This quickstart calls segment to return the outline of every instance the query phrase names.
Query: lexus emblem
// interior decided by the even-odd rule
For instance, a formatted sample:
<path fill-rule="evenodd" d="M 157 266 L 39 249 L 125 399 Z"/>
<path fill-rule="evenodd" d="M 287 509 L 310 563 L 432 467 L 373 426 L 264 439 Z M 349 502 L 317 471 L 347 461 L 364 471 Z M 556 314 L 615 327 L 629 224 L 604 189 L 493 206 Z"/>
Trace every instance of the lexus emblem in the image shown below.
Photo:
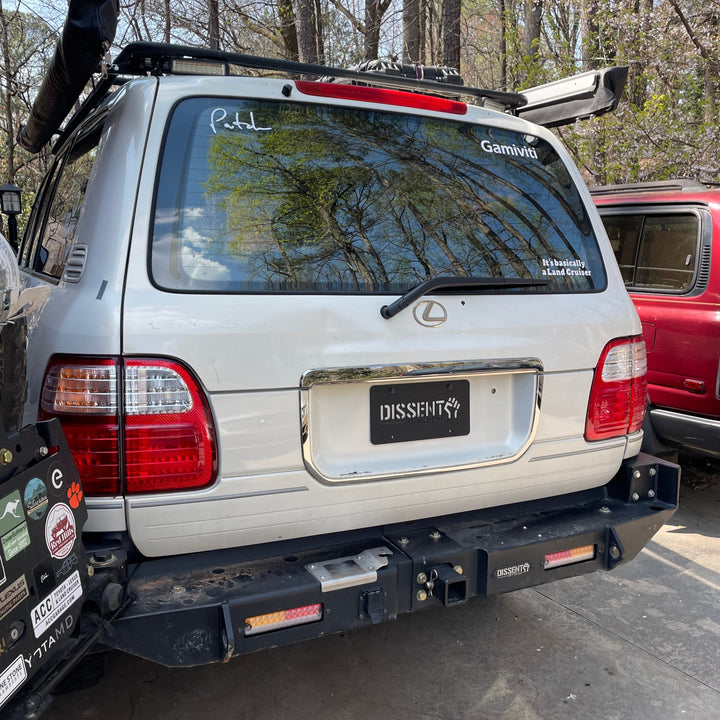
<path fill-rule="evenodd" d="M 415 305 L 413 309 L 413 315 L 417 323 L 426 327 L 438 327 L 444 324 L 447 319 L 447 311 L 443 305 L 433 300 L 423 300 Z"/>

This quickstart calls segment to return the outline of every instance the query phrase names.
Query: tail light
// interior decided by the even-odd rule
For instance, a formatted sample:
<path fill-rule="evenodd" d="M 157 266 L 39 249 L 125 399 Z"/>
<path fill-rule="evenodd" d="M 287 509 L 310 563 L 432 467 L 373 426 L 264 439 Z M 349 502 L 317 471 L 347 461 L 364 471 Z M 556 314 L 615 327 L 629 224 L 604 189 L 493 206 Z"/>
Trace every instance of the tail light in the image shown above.
<path fill-rule="evenodd" d="M 90 495 L 114 495 L 123 492 L 121 477 L 125 493 L 168 492 L 206 487 L 215 480 L 217 466 L 215 433 L 206 398 L 192 374 L 178 362 L 158 359 L 85 359 L 58 357 L 52 359 L 45 376 L 41 399 L 40 418 L 59 418 L 80 473 L 86 493 Z"/>
<path fill-rule="evenodd" d="M 585 439 L 589 441 L 605 439 L 636 432 L 641 428 L 644 417 L 646 405 L 647 382 L 646 375 L 647 367 L 645 345 L 641 336 L 611 341 L 603 350 L 596 371 L 591 391 L 586 421 Z"/>

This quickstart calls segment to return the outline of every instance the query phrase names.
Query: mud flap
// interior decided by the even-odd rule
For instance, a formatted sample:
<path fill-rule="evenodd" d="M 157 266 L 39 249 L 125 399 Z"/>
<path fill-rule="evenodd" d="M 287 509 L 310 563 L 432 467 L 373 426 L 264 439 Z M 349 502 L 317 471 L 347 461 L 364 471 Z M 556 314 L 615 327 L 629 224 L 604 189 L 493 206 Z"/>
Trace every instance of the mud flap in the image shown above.
<path fill-rule="evenodd" d="M 83 642 L 80 631 L 80 617 L 92 571 L 80 537 L 87 515 L 80 479 L 58 422 L 54 420 L 25 428 L 20 432 L 0 437 L 0 707 L 3 717 L 37 717 L 46 703 L 47 693 L 38 694 L 38 688 L 47 682 L 49 677 L 61 675 L 63 666 Z"/>

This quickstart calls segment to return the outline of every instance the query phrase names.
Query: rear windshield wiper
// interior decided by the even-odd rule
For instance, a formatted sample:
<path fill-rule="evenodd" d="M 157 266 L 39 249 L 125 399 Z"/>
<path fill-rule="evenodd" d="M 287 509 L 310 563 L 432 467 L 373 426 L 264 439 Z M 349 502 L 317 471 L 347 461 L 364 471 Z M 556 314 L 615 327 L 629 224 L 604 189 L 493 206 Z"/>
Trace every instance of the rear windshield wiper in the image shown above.
<path fill-rule="evenodd" d="M 460 288 L 464 287 L 470 289 L 497 289 L 519 287 L 547 286 L 548 281 L 539 279 L 513 279 L 478 277 L 436 277 L 427 280 L 412 288 L 391 304 L 383 306 L 380 311 L 383 318 L 388 319 L 393 317 L 420 297 L 436 289 Z"/>

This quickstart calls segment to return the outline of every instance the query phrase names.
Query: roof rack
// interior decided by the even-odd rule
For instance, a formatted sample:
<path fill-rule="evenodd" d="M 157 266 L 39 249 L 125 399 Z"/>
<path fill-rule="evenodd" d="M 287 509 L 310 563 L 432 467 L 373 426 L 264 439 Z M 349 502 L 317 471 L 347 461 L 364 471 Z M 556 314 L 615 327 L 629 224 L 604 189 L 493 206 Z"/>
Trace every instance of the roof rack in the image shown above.
<path fill-rule="evenodd" d="M 527 103 L 523 94 L 464 86 L 458 72 L 452 69 L 379 62 L 363 64 L 349 69 L 215 50 L 199 47 L 150 42 L 134 42 L 127 45 L 108 68 L 107 72 L 63 129 L 56 147 L 84 120 L 101 101 L 112 86 L 120 84 L 132 76 L 201 74 L 199 70 L 192 71 L 192 64 L 196 63 L 212 75 L 233 75 L 231 67 L 304 76 L 314 76 L 329 82 L 336 82 L 340 79 L 358 84 L 379 86 L 456 98 L 463 95 L 478 99 L 481 106 L 487 103 L 495 109 L 511 112 Z M 210 63 L 214 64 L 214 70 L 210 73 Z M 413 77 L 408 77 L 411 68 Z"/>
<path fill-rule="evenodd" d="M 224 74 L 232 74 L 228 66 L 305 76 L 310 75 L 334 82 L 339 78 L 365 84 L 369 84 L 368 75 L 372 75 L 371 84 L 411 91 L 420 91 L 450 97 L 469 96 L 482 100 L 488 99 L 511 109 L 526 105 L 526 99 L 522 94 L 464 86 L 458 73 L 447 68 L 428 68 L 418 65 L 401 65 L 397 63 L 364 63 L 355 68 L 345 69 L 273 58 L 269 58 L 197 47 L 149 42 L 134 42 L 125 47 L 115 60 L 113 70 L 116 74 L 136 75 L 187 74 L 188 61 L 204 61 L 226 66 Z M 412 71 L 412 76 L 407 72 L 409 67 Z"/>
<path fill-rule="evenodd" d="M 621 184 L 598 186 L 589 188 L 591 195 L 604 195 L 622 193 L 644 192 L 677 191 L 687 191 L 705 189 L 709 186 L 694 179 L 686 178 L 679 178 L 671 180 L 655 181 Z"/>

